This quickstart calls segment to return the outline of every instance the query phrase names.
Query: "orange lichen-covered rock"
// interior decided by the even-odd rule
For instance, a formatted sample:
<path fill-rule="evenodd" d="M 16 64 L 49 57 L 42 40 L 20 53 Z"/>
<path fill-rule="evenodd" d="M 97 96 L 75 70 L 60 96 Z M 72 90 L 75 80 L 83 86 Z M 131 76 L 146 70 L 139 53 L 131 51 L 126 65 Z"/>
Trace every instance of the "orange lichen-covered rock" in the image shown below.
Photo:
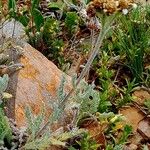
<path fill-rule="evenodd" d="M 9 86 L 11 90 L 15 100 L 15 115 L 16 121 L 18 126 L 24 126 L 26 123 L 24 110 L 27 105 L 29 105 L 32 109 L 34 113 L 35 114 L 39 113 L 42 105 L 48 106 L 48 102 L 51 101 L 55 101 L 56 97 L 57 90 L 60 84 L 63 74 L 66 78 L 66 82 L 65 89 L 67 93 L 70 90 L 71 86 L 70 82 L 71 78 L 70 77 L 66 75 L 61 71 L 50 61 L 38 51 L 30 46 L 29 44 L 25 44 L 24 48 L 23 49 L 24 52 L 19 61 L 24 65 L 24 68 L 19 71 L 18 73 L 14 73 L 11 77 Z M 48 115 L 51 111 L 50 109 L 46 109 Z"/>

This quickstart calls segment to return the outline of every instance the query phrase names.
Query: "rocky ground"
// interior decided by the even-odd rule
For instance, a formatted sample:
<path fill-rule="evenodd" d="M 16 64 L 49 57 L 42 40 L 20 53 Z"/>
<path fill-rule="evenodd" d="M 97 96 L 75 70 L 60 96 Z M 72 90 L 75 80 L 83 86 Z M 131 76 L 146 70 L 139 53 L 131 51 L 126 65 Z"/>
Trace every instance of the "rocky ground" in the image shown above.
<path fill-rule="evenodd" d="M 17 119 L 15 124 L 11 119 L 11 126 L 15 135 L 20 137 L 19 140 L 25 139 L 28 135 L 24 131 L 20 133 L 19 127 L 26 127 L 27 122 L 26 121 L 24 109 L 28 105 L 32 108 L 34 116 L 35 115 L 39 114 L 42 105 L 46 106 L 46 115 L 48 116 L 52 111 L 48 106 L 48 101 L 55 102 L 57 94 L 57 90 L 61 82 L 62 76 L 65 76 L 66 79 L 65 90 L 68 94 L 72 87 L 71 81 L 71 77 L 60 70 L 58 68 L 54 63 L 50 61 L 42 54 L 26 42 L 26 38 L 25 36 L 23 27 L 17 22 L 15 24 L 15 31 L 11 28 L 14 24 L 14 20 L 4 23 L 3 29 L 0 29 L 1 37 L 0 36 L 1 47 L 5 48 L 3 54 L 9 55 L 9 60 L 16 64 L 20 63 L 24 66 L 18 71 L 11 70 L 6 67 L 5 69 L 7 73 L 10 73 L 10 78 L 9 85 L 7 91 L 13 95 L 13 96 L 7 104 L 5 108 L 8 117 Z M 124 148 L 124 150 L 135 150 L 139 148 L 143 144 L 147 145 L 150 150 L 150 118 L 149 114 L 145 108 L 143 108 L 143 104 L 145 100 L 150 99 L 150 89 L 140 87 L 135 89 L 132 96 L 136 99 L 132 105 L 127 107 L 123 107 L 119 110 L 119 114 L 123 114 L 126 118 L 126 122 L 133 127 L 133 135 L 128 140 L 128 144 Z M 102 132 L 101 127 L 98 122 L 94 122 L 87 126 L 88 122 L 87 123 L 83 123 L 83 127 L 87 129 L 92 137 L 100 144 L 104 147 L 106 146 L 106 139 Z M 21 141 L 18 145 L 23 143 L 25 141 Z M 52 150 L 53 148 L 49 148 Z M 146 2 L 149 3 L 149 1 Z"/>

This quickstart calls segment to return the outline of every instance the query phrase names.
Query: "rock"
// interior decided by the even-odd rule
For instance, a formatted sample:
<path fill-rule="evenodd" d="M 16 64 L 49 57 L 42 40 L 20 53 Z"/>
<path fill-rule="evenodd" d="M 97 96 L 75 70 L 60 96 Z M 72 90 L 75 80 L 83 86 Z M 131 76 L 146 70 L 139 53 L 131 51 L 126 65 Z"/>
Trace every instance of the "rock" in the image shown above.
<path fill-rule="evenodd" d="M 131 145 L 125 145 L 123 149 L 124 150 L 137 150 L 138 146 L 134 144 L 129 144 Z"/>
<path fill-rule="evenodd" d="M 128 139 L 129 143 L 133 144 L 134 145 L 140 145 L 142 140 L 143 140 L 143 137 L 137 132 L 132 135 L 134 136 L 132 136 Z"/>
<path fill-rule="evenodd" d="M 1 22 L 0 26 L 2 26 L 2 28 L 0 28 L 0 40 L 3 36 L 4 37 L 7 39 L 12 37 L 15 38 L 21 39 L 26 41 L 27 39 L 27 37 L 25 33 L 24 27 L 20 22 L 16 21 L 13 19 L 9 20 L 8 20 L 3 23 L 3 25 Z"/>
<path fill-rule="evenodd" d="M 64 73 L 61 71 L 50 61 L 38 51 L 30 46 L 30 45 L 26 43 L 23 48 L 23 55 L 15 62 L 19 62 L 23 64 L 24 68 L 17 72 L 11 75 L 8 92 L 13 94 L 14 98 L 14 99 L 9 101 L 8 115 L 13 118 L 13 112 L 10 110 L 13 110 L 13 105 L 15 105 L 15 115 L 16 121 L 18 126 L 25 126 L 26 124 L 24 109 L 28 105 L 33 109 L 33 113 L 35 114 L 39 113 L 40 109 L 42 105 L 48 106 L 48 102 L 51 101 L 55 101 L 56 97 L 57 90 L 60 84 L 60 82 Z M 67 93 L 70 90 L 71 86 L 71 79 L 69 76 L 65 75 L 66 79 L 66 82 L 65 89 Z M 51 109 L 45 109 L 47 110 L 47 114 L 51 113 Z"/>
<path fill-rule="evenodd" d="M 144 116 L 140 111 L 140 110 L 134 107 L 130 107 L 132 106 L 129 107 L 120 109 L 120 114 L 121 114 L 126 117 L 127 124 L 128 122 L 131 126 L 132 124 L 133 130 L 133 132 L 136 132 L 137 130 L 139 121 L 141 121 L 144 117 Z"/>
<path fill-rule="evenodd" d="M 141 90 L 137 90 L 133 93 L 133 97 L 134 96 L 137 103 L 141 105 L 144 105 L 145 100 L 146 100 L 150 99 L 150 93 L 148 91 L 140 89 Z"/>
<path fill-rule="evenodd" d="M 147 118 L 142 120 L 141 120 L 138 125 L 138 132 L 141 134 L 144 139 L 149 140 L 150 140 L 150 117 Z"/>

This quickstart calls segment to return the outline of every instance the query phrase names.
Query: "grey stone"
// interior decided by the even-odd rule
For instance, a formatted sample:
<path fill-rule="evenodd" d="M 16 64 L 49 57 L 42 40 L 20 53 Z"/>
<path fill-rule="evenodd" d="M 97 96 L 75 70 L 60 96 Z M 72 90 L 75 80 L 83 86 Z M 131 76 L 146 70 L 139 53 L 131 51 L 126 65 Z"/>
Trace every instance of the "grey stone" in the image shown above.
<path fill-rule="evenodd" d="M 7 38 L 5 39 L 9 38 L 13 38 L 12 37 L 17 39 L 21 39 L 22 40 L 27 41 L 27 37 L 25 33 L 24 27 L 20 22 L 16 21 L 13 19 L 9 20 L 8 20 L 3 23 L 3 25 L 1 22 L 0 27 L 1 27 L 0 30 L 0 39 L 3 38 Z"/>

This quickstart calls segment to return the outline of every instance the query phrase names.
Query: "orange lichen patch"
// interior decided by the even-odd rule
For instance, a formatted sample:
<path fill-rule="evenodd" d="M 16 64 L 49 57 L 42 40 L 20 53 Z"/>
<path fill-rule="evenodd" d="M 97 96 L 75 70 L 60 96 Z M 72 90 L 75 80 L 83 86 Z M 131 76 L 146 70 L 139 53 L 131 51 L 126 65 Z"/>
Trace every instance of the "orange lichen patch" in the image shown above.
<path fill-rule="evenodd" d="M 38 74 L 39 74 L 38 70 L 35 69 L 33 65 L 30 64 L 28 58 L 26 57 L 21 57 L 20 60 L 21 62 L 25 67 L 20 71 L 19 76 L 23 78 L 34 79 L 35 79 Z"/>
<path fill-rule="evenodd" d="M 50 94 L 53 96 L 57 95 L 56 94 L 56 88 L 54 83 L 50 83 L 46 85 L 46 90 L 52 93 Z"/>
<path fill-rule="evenodd" d="M 26 121 L 25 117 L 26 119 L 25 114 L 24 107 L 20 105 L 16 106 L 15 112 L 15 115 L 16 119 L 15 117 L 18 127 L 25 126 L 25 119 Z"/>
<path fill-rule="evenodd" d="M 59 86 L 60 80 L 59 78 L 58 80 L 56 76 L 55 79 L 51 80 L 51 82 L 47 83 L 46 86 L 46 90 L 51 93 L 52 96 L 56 96 L 57 92 L 58 89 L 60 85 Z M 71 90 L 71 86 L 70 85 L 66 83 L 64 89 L 65 87 L 65 92 L 69 92 Z"/>
<path fill-rule="evenodd" d="M 29 102 L 28 104 L 30 108 L 31 106 L 31 109 L 35 115 L 38 115 L 40 112 L 42 108 L 42 104 L 39 102 L 36 103 L 38 104 L 31 103 Z M 39 106 L 39 104 L 40 104 L 40 105 Z"/>
<path fill-rule="evenodd" d="M 23 126 L 27 125 L 26 124 L 26 120 L 25 111 L 25 107 L 21 105 L 18 105 L 16 108 L 15 112 L 17 125 L 20 127 Z M 40 105 L 34 104 L 32 103 L 28 103 L 28 105 L 31 109 L 33 114 L 36 115 L 40 113 L 41 107 Z"/>
<path fill-rule="evenodd" d="M 15 115 L 17 124 L 19 127 L 24 126 L 26 126 L 26 120 L 25 111 L 25 107 L 22 105 L 17 105 L 15 111 Z M 27 107 L 28 105 L 31 109 L 33 116 L 36 116 L 40 114 L 42 109 L 44 108 L 43 105 L 44 107 L 44 102 L 40 103 L 42 102 L 38 102 L 35 104 L 31 102 L 28 102 L 28 103 Z M 48 118 L 52 111 L 50 108 L 46 108 L 45 115 L 45 119 Z"/>
<path fill-rule="evenodd" d="M 56 96 L 56 94 L 57 86 L 56 88 L 57 82 L 56 84 L 57 81 L 56 80 L 52 80 L 51 82 L 46 84 L 46 90 L 51 93 L 52 96 Z"/>
<path fill-rule="evenodd" d="M 38 98 L 38 102 L 39 100 L 41 104 L 45 105 L 44 99 L 45 99 L 43 95 L 42 94 L 42 88 L 39 83 L 38 92 L 39 93 L 36 93 Z"/>

